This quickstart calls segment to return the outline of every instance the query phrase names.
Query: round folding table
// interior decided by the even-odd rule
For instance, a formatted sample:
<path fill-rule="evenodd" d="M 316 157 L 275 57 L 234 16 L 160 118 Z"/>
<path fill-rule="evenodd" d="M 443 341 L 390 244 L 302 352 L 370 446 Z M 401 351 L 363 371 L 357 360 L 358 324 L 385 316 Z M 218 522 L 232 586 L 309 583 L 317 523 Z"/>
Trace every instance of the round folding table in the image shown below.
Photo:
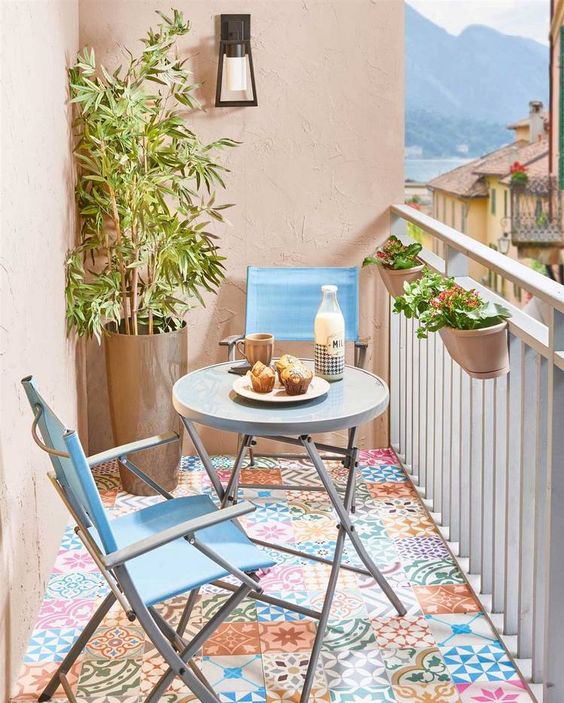
<path fill-rule="evenodd" d="M 177 381 L 173 388 L 173 404 L 180 416 L 222 505 L 236 502 L 239 488 L 252 487 L 238 482 L 248 448 L 253 444 L 255 436 L 303 447 L 322 484 L 309 487 L 299 486 L 299 490 L 320 490 L 325 491 L 338 517 L 336 546 L 332 560 L 297 551 L 282 545 L 254 541 L 268 547 L 331 565 L 326 594 L 321 612 L 258 593 L 257 598 L 310 616 L 320 620 L 301 696 L 301 703 L 305 703 L 309 697 L 340 569 L 347 569 L 372 576 L 401 616 L 405 614 L 405 608 L 366 550 L 354 526 L 352 514 L 358 464 L 358 449 L 355 443 L 358 426 L 379 416 L 388 407 L 389 391 L 383 380 L 368 371 L 347 365 L 343 379 L 332 384 L 326 395 L 316 399 L 286 404 L 269 404 L 240 397 L 232 389 L 235 376 L 228 371 L 233 365 L 232 361 L 202 368 L 188 374 Z M 227 487 L 223 487 L 209 455 L 196 429 L 198 424 L 242 435 L 242 439 Z M 324 463 L 320 451 L 327 451 L 341 457 L 348 474 L 344 497 L 340 495 Z M 311 435 L 348 429 L 348 442 L 346 448 L 315 442 Z M 341 564 L 345 540 L 347 536 L 365 568 Z M 277 485 L 270 486 L 260 485 L 261 489 L 290 490 L 297 486 Z M 312 360 L 303 361 L 312 368 Z M 230 583 L 221 584 L 230 590 Z"/>

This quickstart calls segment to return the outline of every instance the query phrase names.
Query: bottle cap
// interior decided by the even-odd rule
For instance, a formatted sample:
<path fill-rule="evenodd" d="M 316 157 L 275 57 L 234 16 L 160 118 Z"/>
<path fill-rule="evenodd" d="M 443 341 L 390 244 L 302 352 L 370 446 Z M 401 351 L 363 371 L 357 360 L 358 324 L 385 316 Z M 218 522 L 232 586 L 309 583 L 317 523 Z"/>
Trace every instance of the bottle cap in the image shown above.
<path fill-rule="evenodd" d="M 322 292 L 333 292 L 333 293 L 337 292 L 338 288 L 336 285 L 330 284 L 325 284 L 327 285 L 322 285 L 321 290 L 322 288 Z"/>

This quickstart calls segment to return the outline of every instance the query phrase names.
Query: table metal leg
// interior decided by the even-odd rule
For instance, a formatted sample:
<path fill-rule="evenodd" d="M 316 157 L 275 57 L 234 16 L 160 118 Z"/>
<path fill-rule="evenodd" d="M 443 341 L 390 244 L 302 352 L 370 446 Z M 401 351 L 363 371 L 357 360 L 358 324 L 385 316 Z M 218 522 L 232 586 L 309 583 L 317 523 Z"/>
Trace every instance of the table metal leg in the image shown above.
<path fill-rule="evenodd" d="M 313 561 L 322 563 L 331 566 L 333 565 L 333 560 L 304 552 L 287 546 L 269 542 L 256 538 L 250 538 L 254 543 L 264 547 L 289 554 L 293 556 L 298 556 Z M 361 575 L 370 577 L 372 575 L 364 568 L 350 564 L 341 564 L 341 568 Z"/>
<path fill-rule="evenodd" d="M 252 437 L 248 435 L 244 435 L 240 444 L 237 455 L 227 487 L 226 487 L 224 496 L 222 500 L 222 507 L 225 507 L 229 503 L 237 504 L 238 487 L 239 483 L 239 475 L 247 452 L 251 445 Z"/>
<path fill-rule="evenodd" d="M 313 619 L 319 620 L 321 616 L 321 612 L 313 609 L 286 601 L 282 599 L 267 595 L 263 592 L 259 593 L 251 591 L 248 596 L 249 598 L 276 606 L 289 611 L 304 615 Z M 217 580 L 211 584 L 228 591 L 235 592 L 238 586 L 222 580 Z"/>
<path fill-rule="evenodd" d="M 214 466 L 208 453 L 197 431 L 192 423 L 182 416 L 182 421 L 197 453 L 200 458 L 210 480 L 219 499 L 223 500 L 225 493 Z"/>
<path fill-rule="evenodd" d="M 319 619 L 319 623 L 301 696 L 300 703 L 307 703 L 313 684 L 315 672 L 337 585 L 346 538 L 348 536 L 360 559 L 368 572 L 376 581 L 399 615 L 405 615 L 405 608 L 366 550 L 353 525 L 350 516 L 355 507 L 355 496 L 358 459 L 358 450 L 355 446 L 356 436 L 356 427 L 349 432 L 347 449 L 341 449 L 322 445 L 322 449 L 334 449 L 344 456 L 344 463 L 349 469 L 344 497 L 342 499 L 319 453 L 318 448 L 310 436 L 303 436 L 298 439 L 283 437 L 282 441 L 294 444 L 302 444 L 318 475 L 339 519 L 337 539 L 333 560 L 327 560 L 331 566 L 327 589 L 321 613 L 261 594 L 254 595 L 255 598 Z M 223 505 L 236 499 L 240 473 L 246 452 L 251 446 L 254 437 L 245 435 L 238 452 L 230 479 L 226 491 L 222 486 L 214 466 L 194 426 L 183 418 L 184 424 L 207 473 Z M 282 551 L 291 552 L 289 548 L 283 548 Z M 310 556 L 304 553 L 304 558 Z M 285 489 L 278 485 L 278 489 Z M 308 490 L 308 486 L 301 489 Z"/>
<path fill-rule="evenodd" d="M 338 526 L 338 532 L 334 556 L 321 615 L 316 634 L 300 699 L 300 703 L 307 703 L 313 684 L 316 668 L 327 626 L 337 584 L 347 532 L 342 524 Z M 347 512 L 350 508 L 355 487 L 356 470 L 355 461 L 349 471 L 343 506 Z"/>
<path fill-rule="evenodd" d="M 406 610 L 390 585 L 375 564 L 367 552 L 352 523 L 349 515 L 350 505 L 348 509 L 343 503 L 323 462 L 311 437 L 303 436 L 302 442 L 311 460 L 315 467 L 339 518 L 340 524 L 344 529 L 359 557 L 401 617 L 406 614 Z M 356 465 L 356 449 L 355 452 L 355 460 Z"/>
<path fill-rule="evenodd" d="M 348 430 L 348 444 L 347 446 L 348 450 L 352 452 L 355 449 L 357 432 L 358 427 L 354 427 Z M 356 479 L 355 481 L 355 485 L 352 496 L 350 513 L 354 514 L 356 511 Z M 349 459 L 354 465 L 355 475 L 356 473 L 356 464 L 357 460 L 356 455 L 353 460 L 349 455 Z"/>

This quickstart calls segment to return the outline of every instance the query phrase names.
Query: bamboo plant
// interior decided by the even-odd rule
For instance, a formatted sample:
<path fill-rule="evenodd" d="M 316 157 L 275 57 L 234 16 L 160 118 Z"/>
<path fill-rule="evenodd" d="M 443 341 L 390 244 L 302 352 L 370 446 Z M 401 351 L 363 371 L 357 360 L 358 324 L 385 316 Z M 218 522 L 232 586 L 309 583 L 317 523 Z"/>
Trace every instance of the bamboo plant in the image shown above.
<path fill-rule="evenodd" d="M 78 175 L 76 194 L 81 221 L 79 243 L 68 255 L 66 266 L 67 323 L 80 335 L 102 337 L 109 325 L 125 334 L 158 333 L 180 328 L 187 310 L 195 303 L 203 304 L 202 291 L 216 291 L 225 273 L 215 236 L 207 229 L 212 219 L 223 223 L 223 210 L 230 205 L 216 205 L 215 189 L 226 187 L 221 174 L 227 170 L 214 159 L 220 150 L 237 144 L 227 137 L 204 145 L 186 123 L 185 114 L 200 107 L 193 93 L 197 85 L 176 51 L 176 40 L 189 32 L 190 25 L 176 9 L 171 17 L 158 13 L 163 21 L 142 39 L 143 49 L 135 56 L 127 50 L 127 61 L 112 72 L 97 63 L 93 49 L 84 48 L 69 72 L 71 102 L 76 104 L 75 134 Z"/>

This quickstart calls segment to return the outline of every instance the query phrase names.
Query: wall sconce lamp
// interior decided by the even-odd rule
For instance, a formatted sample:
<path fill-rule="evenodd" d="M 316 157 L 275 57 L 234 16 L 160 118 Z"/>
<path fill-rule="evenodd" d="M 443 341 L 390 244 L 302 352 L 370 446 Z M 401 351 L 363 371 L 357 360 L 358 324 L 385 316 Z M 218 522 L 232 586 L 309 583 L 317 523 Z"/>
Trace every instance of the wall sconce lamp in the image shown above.
<path fill-rule="evenodd" d="M 507 232 L 504 232 L 502 236 L 498 238 L 497 242 L 498 244 L 498 251 L 503 254 L 506 255 L 509 253 L 511 241 Z"/>
<path fill-rule="evenodd" d="M 250 14 L 222 14 L 220 18 L 220 40 L 215 107 L 258 106 L 250 38 Z M 249 81 L 251 89 L 251 97 L 248 93 Z"/>

